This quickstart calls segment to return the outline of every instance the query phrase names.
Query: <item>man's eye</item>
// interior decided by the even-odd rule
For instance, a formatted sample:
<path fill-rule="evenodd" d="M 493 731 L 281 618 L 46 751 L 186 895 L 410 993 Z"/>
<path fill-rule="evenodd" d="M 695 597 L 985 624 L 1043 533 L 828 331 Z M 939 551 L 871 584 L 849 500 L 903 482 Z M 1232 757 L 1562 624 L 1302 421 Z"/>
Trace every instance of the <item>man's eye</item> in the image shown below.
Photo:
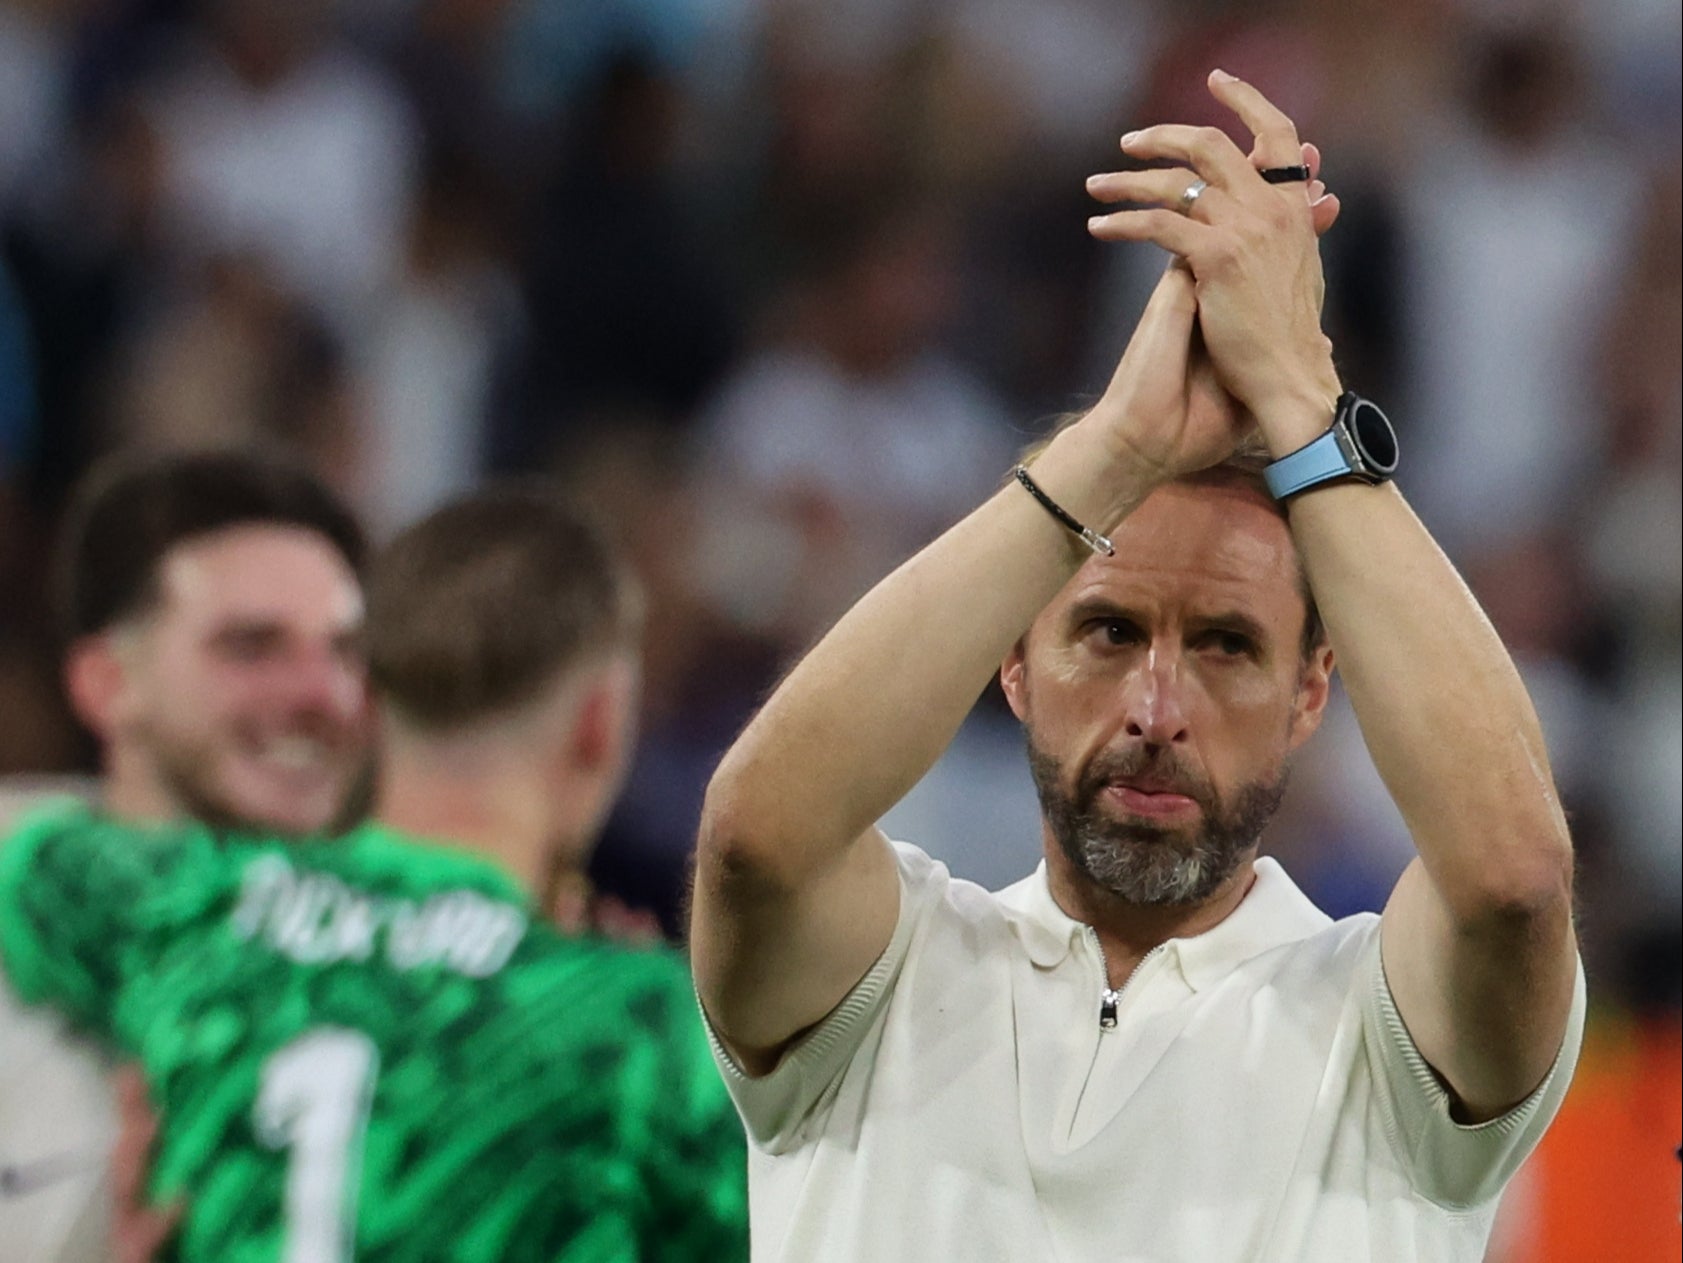
<path fill-rule="evenodd" d="M 1120 619 L 1104 619 L 1097 624 L 1106 642 L 1112 645 L 1123 645 L 1136 643 L 1140 636 L 1139 628 L 1129 621 Z"/>
<path fill-rule="evenodd" d="M 1224 656 L 1234 657 L 1251 656 L 1254 651 L 1254 645 L 1250 638 L 1239 632 L 1217 630 L 1208 634 L 1207 642 Z"/>
<path fill-rule="evenodd" d="M 246 662 L 260 661 L 274 652 L 278 646 L 278 638 L 265 631 L 231 633 L 218 637 L 217 644 L 224 656 L 233 661 Z"/>

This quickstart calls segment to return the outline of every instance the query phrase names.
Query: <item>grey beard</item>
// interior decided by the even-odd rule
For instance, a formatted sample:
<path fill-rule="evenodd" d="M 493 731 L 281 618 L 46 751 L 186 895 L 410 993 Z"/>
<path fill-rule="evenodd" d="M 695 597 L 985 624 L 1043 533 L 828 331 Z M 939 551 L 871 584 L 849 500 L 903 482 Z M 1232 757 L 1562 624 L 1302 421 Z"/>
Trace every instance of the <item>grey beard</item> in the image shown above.
<path fill-rule="evenodd" d="M 1179 767 L 1172 754 L 1154 754 L 1143 746 L 1124 754 L 1100 755 L 1084 770 L 1073 794 L 1063 788 L 1062 764 L 1036 745 L 1031 732 L 1027 737 L 1029 763 L 1047 825 L 1063 853 L 1078 870 L 1097 886 L 1133 905 L 1161 907 L 1193 906 L 1207 899 L 1235 872 L 1280 804 L 1286 781 L 1284 770 L 1274 779 L 1245 784 L 1223 805 L 1207 782 Z M 1190 830 L 1117 820 L 1094 809 L 1097 795 L 1112 781 L 1148 774 L 1169 776 L 1177 791 L 1194 799 L 1204 809 L 1203 823 Z"/>

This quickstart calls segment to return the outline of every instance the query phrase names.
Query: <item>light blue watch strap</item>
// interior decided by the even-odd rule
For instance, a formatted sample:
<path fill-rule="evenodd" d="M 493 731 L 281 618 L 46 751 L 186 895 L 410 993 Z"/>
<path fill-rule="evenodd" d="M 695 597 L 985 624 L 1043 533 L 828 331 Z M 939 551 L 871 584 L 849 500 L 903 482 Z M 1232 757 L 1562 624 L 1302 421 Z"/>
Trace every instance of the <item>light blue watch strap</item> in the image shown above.
<path fill-rule="evenodd" d="M 1325 481 L 1349 475 L 1354 469 L 1339 443 L 1336 428 L 1329 428 L 1321 436 L 1294 452 L 1268 465 L 1263 473 L 1270 492 L 1277 501 Z"/>

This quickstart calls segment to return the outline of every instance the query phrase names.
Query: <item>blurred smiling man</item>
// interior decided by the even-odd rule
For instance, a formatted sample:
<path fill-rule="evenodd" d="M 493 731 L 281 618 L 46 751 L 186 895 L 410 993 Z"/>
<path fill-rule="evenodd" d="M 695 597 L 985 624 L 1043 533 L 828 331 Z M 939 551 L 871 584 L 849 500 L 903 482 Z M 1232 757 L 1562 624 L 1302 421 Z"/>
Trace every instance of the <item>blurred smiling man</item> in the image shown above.
<path fill-rule="evenodd" d="M 230 453 L 165 457 L 113 467 L 91 480 L 72 512 L 60 561 L 60 597 L 70 642 L 65 677 L 72 704 L 103 746 L 104 804 L 111 814 L 140 821 L 186 817 L 295 834 L 319 830 L 337 819 L 363 761 L 367 735 L 367 697 L 360 653 L 362 536 L 352 516 L 312 477 L 283 463 Z"/>
<path fill-rule="evenodd" d="M 341 824 L 368 764 L 369 710 L 362 646 L 364 540 L 355 519 L 314 476 L 282 460 L 232 451 L 116 457 L 86 477 L 67 516 L 57 555 L 56 594 L 66 646 L 63 680 L 75 711 L 100 742 L 100 813 L 114 822 L 155 823 L 191 819 L 296 838 Z M 24 1010 L 0 977 L 0 1235 L 7 1263 L 77 1263 L 146 1257 L 169 1226 L 169 1218 L 126 1213 L 113 1225 L 110 1150 L 118 1129 L 108 1064 L 97 1050 L 45 1010 Z M 119 1181 L 136 1174 L 119 1163 Z"/>
<path fill-rule="evenodd" d="M 121 1260 L 487 1263 L 728 1263 L 747 1255 L 743 1133 L 713 1064 L 682 955 L 547 925 L 544 887 L 562 873 L 582 870 L 624 778 L 634 741 L 643 621 L 641 586 L 609 541 L 550 487 L 490 487 L 442 507 L 399 535 L 371 566 L 368 668 L 381 718 L 382 768 L 372 817 L 337 837 L 175 822 L 138 827 L 76 803 L 45 804 L 0 841 L 0 967 L 22 998 L 55 1008 L 140 1065 L 160 1124 L 133 1137 L 137 1155 L 156 1134 L 146 1173 L 118 1159 Z"/>

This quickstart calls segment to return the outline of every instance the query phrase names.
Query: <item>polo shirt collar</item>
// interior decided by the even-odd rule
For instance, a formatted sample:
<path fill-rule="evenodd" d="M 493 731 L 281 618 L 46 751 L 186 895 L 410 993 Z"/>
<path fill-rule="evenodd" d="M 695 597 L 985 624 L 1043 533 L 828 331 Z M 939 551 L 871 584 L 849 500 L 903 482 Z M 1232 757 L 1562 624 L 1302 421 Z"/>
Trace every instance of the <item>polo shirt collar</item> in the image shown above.
<path fill-rule="evenodd" d="M 1222 922 L 1196 937 L 1169 940 L 1167 947 L 1173 952 L 1187 984 L 1196 991 L 1215 983 L 1243 962 L 1279 946 L 1306 938 L 1330 924 L 1332 920 L 1309 900 L 1273 858 L 1264 856 L 1255 861 L 1256 879 L 1240 903 Z M 1044 859 L 1033 874 L 1000 892 L 997 896 L 1032 963 L 1045 969 L 1059 964 L 1073 949 L 1087 927 L 1067 915 L 1057 904 L 1050 891 Z"/>
<path fill-rule="evenodd" d="M 1073 949 L 1084 929 L 1083 925 L 1064 913 L 1050 893 L 1046 864 L 1043 858 L 1033 873 L 999 892 L 996 897 L 1007 912 L 1008 922 L 1019 938 L 1032 963 L 1037 967 L 1048 968 L 1058 965 Z"/>

